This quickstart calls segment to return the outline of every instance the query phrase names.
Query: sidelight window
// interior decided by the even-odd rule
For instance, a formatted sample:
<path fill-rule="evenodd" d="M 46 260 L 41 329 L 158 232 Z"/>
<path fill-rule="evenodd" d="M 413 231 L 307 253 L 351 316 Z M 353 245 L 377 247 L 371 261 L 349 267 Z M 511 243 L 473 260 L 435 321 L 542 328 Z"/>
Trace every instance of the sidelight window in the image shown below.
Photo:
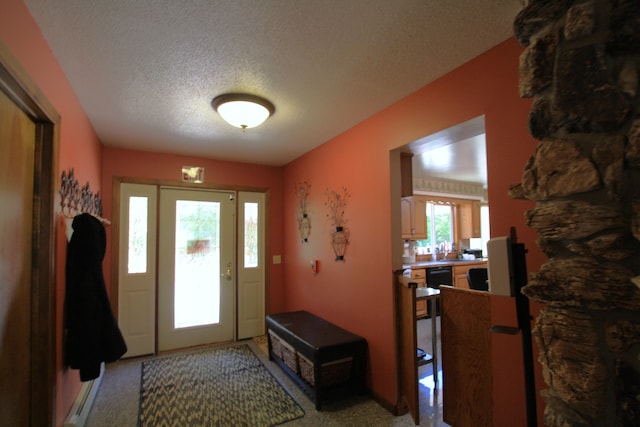
<path fill-rule="evenodd" d="M 251 268 L 258 267 L 258 232 L 259 234 L 258 226 L 259 222 L 258 213 L 258 203 L 252 202 L 244 202 L 244 268 Z"/>
<path fill-rule="evenodd" d="M 127 255 L 128 261 L 127 270 L 129 274 L 139 274 L 147 272 L 147 254 L 148 250 L 147 243 L 148 223 L 147 225 L 148 197 L 143 197 L 133 196 L 129 198 L 128 251 Z"/>

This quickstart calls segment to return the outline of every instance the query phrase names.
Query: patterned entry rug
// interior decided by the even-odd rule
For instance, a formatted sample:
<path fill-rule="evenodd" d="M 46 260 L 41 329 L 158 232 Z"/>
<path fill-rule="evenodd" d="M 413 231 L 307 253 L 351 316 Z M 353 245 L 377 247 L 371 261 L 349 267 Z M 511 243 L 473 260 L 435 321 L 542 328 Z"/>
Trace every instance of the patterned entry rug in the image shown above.
<path fill-rule="evenodd" d="M 247 345 L 243 345 L 216 349 L 147 361 L 142 364 L 141 394 L 138 427 L 227 426 L 249 426 L 254 427 L 273 426 L 304 416 L 304 411 L 280 385 Z"/>

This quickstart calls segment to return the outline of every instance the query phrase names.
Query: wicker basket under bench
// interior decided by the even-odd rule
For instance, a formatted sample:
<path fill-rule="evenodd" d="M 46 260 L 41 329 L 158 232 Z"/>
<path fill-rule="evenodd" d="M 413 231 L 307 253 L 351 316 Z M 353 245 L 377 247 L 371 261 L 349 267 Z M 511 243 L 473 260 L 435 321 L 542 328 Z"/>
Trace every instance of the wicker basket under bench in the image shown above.
<path fill-rule="evenodd" d="M 365 339 L 334 325 L 329 322 L 306 311 L 291 312 L 268 315 L 266 321 L 268 332 L 269 357 L 283 369 L 313 401 L 317 410 L 321 410 L 321 403 L 329 393 L 333 394 L 339 390 L 349 392 L 363 392 L 365 385 L 365 373 L 367 344 Z"/>

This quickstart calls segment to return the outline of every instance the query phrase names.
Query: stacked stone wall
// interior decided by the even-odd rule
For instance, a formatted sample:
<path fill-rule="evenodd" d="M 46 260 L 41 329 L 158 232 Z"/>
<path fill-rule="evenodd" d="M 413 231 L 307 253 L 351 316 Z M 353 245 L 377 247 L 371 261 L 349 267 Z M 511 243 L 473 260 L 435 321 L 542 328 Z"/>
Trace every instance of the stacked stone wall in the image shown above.
<path fill-rule="evenodd" d="M 509 196 L 536 201 L 536 207 L 526 213 L 528 224 L 539 232 L 537 243 L 548 257 L 538 272 L 531 273 L 523 293 L 544 306 L 533 328 L 546 385 L 542 393 L 546 402 L 544 421 L 546 426 L 640 426 L 640 98 L 638 93 L 640 69 L 640 0 L 528 0 L 514 22 L 514 34 L 524 49 L 520 59 L 520 97 L 534 99 L 529 118 L 530 133 L 539 141 L 538 147 L 524 169 L 521 182 L 512 186 Z"/>

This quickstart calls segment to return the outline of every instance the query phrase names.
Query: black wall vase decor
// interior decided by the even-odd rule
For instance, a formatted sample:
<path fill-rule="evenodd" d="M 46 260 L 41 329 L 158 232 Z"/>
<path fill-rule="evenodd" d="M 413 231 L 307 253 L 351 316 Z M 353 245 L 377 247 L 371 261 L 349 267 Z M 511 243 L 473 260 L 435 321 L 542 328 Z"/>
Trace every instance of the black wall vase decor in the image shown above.
<path fill-rule="evenodd" d="M 298 210 L 298 216 L 297 220 L 298 224 L 298 228 L 302 242 L 307 244 L 311 231 L 311 220 L 307 210 L 307 203 L 310 189 L 310 185 L 307 181 L 296 183 L 295 188 Z"/>
<path fill-rule="evenodd" d="M 346 226 L 345 210 L 347 203 L 351 196 L 348 190 L 342 186 L 342 191 L 338 192 L 334 190 L 327 189 L 325 193 L 327 200 L 324 205 L 328 208 L 327 218 L 332 227 L 331 238 L 331 243 L 336 257 L 335 261 L 344 261 L 345 252 L 347 247 L 350 243 L 350 231 Z"/>

